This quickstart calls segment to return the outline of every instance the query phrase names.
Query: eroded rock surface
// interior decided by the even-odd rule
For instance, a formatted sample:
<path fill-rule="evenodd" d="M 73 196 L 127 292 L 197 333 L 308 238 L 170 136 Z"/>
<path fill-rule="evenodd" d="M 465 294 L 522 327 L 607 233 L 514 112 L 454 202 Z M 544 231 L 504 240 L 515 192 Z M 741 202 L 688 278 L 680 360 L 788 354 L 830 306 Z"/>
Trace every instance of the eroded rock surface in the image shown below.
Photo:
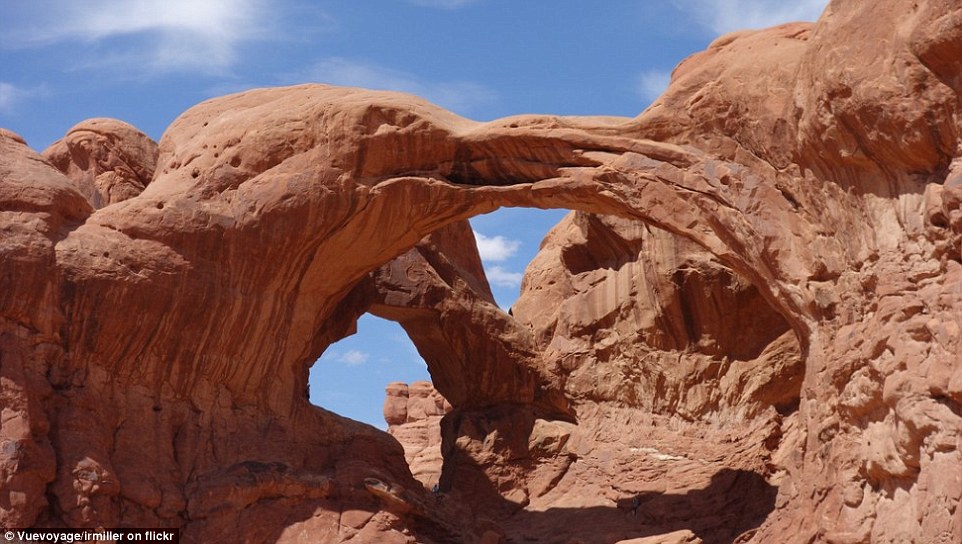
<path fill-rule="evenodd" d="M 42 153 L 45 158 L 72 181 L 78 189 L 96 209 L 137 196 L 149 183 L 156 168 L 158 153 L 158 147 L 156 143 L 136 128 L 124 122 L 112 119 L 99 118 L 84 121 L 70 129 L 64 138 L 54 143 Z"/>
<path fill-rule="evenodd" d="M 252 542 L 832 542 L 955 542 L 962 538 L 962 364 L 962 171 L 958 129 L 961 8 L 945 0 L 832 3 L 819 22 L 727 35 L 677 67 L 667 93 L 636 118 L 522 116 L 478 124 L 406 95 L 313 85 L 256 90 L 211 100 L 188 110 L 168 128 L 157 148 L 132 127 L 102 119 L 80 124 L 41 156 L 5 130 L 0 138 L 0 526 L 180 526 L 186 542 L 228 542 L 241 532 Z M 436 496 L 413 476 L 401 445 L 392 436 L 310 405 L 304 394 L 309 366 L 366 311 L 400 322 L 426 360 L 437 390 L 452 405 L 439 422 L 443 462 Z M 525 277 L 523 294 L 510 315 L 493 302 L 465 219 L 501 206 L 558 207 L 576 211 L 553 230 Z M 388 415 L 401 422 L 400 403 Z"/>
<path fill-rule="evenodd" d="M 440 421 L 451 409 L 451 405 L 437 391 L 430 382 L 420 381 L 409 385 L 401 382 L 391 383 L 387 388 L 384 409 L 384 416 L 388 426 L 388 433 L 395 437 L 404 448 L 406 459 L 413 475 L 429 489 L 433 489 L 439 482 L 442 465 Z"/>

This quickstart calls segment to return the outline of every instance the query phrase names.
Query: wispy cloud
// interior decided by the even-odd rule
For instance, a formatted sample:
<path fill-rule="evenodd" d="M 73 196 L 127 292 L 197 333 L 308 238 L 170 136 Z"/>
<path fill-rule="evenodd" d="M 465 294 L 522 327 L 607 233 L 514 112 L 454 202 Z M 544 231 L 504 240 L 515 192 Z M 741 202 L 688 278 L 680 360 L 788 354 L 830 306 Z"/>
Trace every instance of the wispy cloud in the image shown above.
<path fill-rule="evenodd" d="M 8 114 L 13 112 L 15 103 L 17 102 L 23 92 L 12 84 L 0 81 L 0 113 Z"/>
<path fill-rule="evenodd" d="M 241 44 L 269 36 L 273 19 L 269 4 L 263 0 L 89 0 L 82 2 L 71 0 L 41 0 L 31 4 L 29 9 L 20 6 L 15 29 L 4 23 L 5 46 L 33 47 L 64 43 L 75 43 L 91 46 L 104 45 L 97 59 L 106 64 L 121 64 L 143 70 L 166 71 L 225 70 L 237 62 Z"/>
<path fill-rule="evenodd" d="M 519 272 L 513 272 L 506 270 L 500 266 L 492 266 L 484 268 L 487 277 L 490 282 L 497 286 L 504 287 L 519 287 L 522 280 L 523 274 Z"/>
<path fill-rule="evenodd" d="M 658 70 L 648 70 L 638 76 L 635 89 L 636 93 L 643 99 L 650 102 L 659 97 L 667 88 L 669 84 L 671 75 L 670 71 Z"/>
<path fill-rule="evenodd" d="M 337 85 L 361 87 L 370 89 L 399 91 L 419 96 L 449 109 L 461 112 L 469 111 L 474 108 L 494 101 L 498 97 L 494 91 L 478 83 L 467 81 L 429 81 L 407 72 L 389 68 L 363 60 L 340 57 L 331 57 L 322 60 L 301 72 L 291 75 L 287 79 L 302 81 L 314 81 Z"/>
<path fill-rule="evenodd" d="M 693 16 L 696 21 L 714 32 L 721 34 L 736 30 L 752 28 L 763 28 L 794 21 L 815 21 L 821 14 L 829 0 L 798 0 L 794 2 L 785 2 L 781 0 L 673 0 L 676 7 Z"/>
<path fill-rule="evenodd" d="M 408 0 L 408 2 L 420 6 L 445 9 L 455 9 L 466 6 L 475 2 L 477 0 Z"/>
<path fill-rule="evenodd" d="M 506 260 L 515 254 L 521 246 L 520 240 L 510 240 L 500 235 L 489 237 L 474 230 L 474 234 L 480 256 L 483 261 L 493 261 L 497 262 Z"/>
<path fill-rule="evenodd" d="M 514 256 L 521 246 L 521 241 L 509 239 L 499 235 L 489 237 L 474 230 L 474 234 L 480 257 L 485 264 L 484 269 L 489 282 L 495 286 L 513 288 L 520 286 L 523 274 L 519 272 L 513 272 L 496 265 L 492 266 L 486 263 L 505 261 Z"/>
<path fill-rule="evenodd" d="M 369 360 L 371 354 L 357 350 L 352 349 L 338 356 L 337 361 L 353 366 L 361 365 Z"/>

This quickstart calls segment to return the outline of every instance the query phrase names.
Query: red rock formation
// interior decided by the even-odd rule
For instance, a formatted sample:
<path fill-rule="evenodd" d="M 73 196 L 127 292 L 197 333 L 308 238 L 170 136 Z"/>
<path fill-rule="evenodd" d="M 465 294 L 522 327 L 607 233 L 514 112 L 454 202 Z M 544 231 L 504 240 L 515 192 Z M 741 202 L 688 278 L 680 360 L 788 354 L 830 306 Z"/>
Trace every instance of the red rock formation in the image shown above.
<path fill-rule="evenodd" d="M 96 209 L 131 198 L 140 194 L 149 182 L 155 170 L 158 152 L 157 144 L 137 129 L 123 122 L 111 119 L 90 119 L 71 128 L 65 137 L 51 145 L 43 154 L 47 160 L 74 182 L 79 191 Z"/>
<path fill-rule="evenodd" d="M 152 145 L 130 128 L 97 120 L 40 156 L 9 132 L 0 132 L 0 483 L 0 526 L 177 526 L 189 542 L 315 542 L 617 541 L 643 538 L 695 542 L 954 542 L 961 538 L 962 324 L 962 190 L 957 123 L 962 9 L 943 0 L 875 2 L 832 2 L 819 23 L 727 35 L 677 68 L 667 93 L 636 119 L 524 116 L 476 124 L 409 96 L 312 85 L 253 91 L 208 101 L 185 112 L 164 134 L 152 177 Z M 401 447 L 388 435 L 314 407 L 304 397 L 308 368 L 327 346 L 351 331 L 358 316 L 369 311 L 401 322 L 418 347 L 451 411 L 441 419 L 442 497 L 435 497 L 413 478 Z M 502 205 L 577 209 L 552 232 L 525 278 L 525 290 L 511 317 L 494 306 L 464 219 Z"/>
<path fill-rule="evenodd" d="M 451 406 L 434 388 L 430 382 L 419 381 L 409 385 L 398 381 L 387 386 L 384 408 L 384 416 L 388 425 L 388 433 L 395 437 L 404 448 L 406 459 L 413 475 L 428 489 L 433 489 L 439 480 L 442 464 L 440 423 L 443 416 L 451 410 Z"/>
<path fill-rule="evenodd" d="M 771 406 L 786 414 L 797 409 L 803 369 L 798 342 L 788 324 L 752 284 L 689 241 L 643 223 L 611 217 L 576 213 L 569 215 L 548 236 L 526 275 L 521 297 L 514 306 L 514 316 L 533 330 L 546 361 L 556 365 L 555 372 L 565 378 L 565 396 L 578 402 L 607 402 L 643 408 L 646 412 L 672 414 L 688 420 L 707 419 L 724 422 L 755 416 Z"/>

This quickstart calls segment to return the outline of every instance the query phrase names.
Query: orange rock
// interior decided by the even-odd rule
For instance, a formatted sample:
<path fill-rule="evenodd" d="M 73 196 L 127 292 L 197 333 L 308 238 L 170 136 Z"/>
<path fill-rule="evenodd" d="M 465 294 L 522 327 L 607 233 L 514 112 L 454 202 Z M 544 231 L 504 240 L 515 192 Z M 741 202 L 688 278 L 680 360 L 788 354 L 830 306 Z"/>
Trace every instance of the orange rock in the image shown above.
<path fill-rule="evenodd" d="M 84 122 L 41 157 L 8 130 L 0 138 L 0 526 L 179 526 L 188 542 L 217 542 L 240 531 L 252 542 L 363 542 L 606 541 L 677 538 L 695 542 L 951 542 L 962 538 L 960 478 L 962 227 L 958 122 L 961 9 L 943 0 L 886 0 L 880 3 L 832 2 L 820 22 L 725 35 L 678 67 L 667 93 L 637 118 L 522 116 L 477 124 L 407 95 L 312 85 L 256 90 L 207 101 L 185 112 L 164 134 L 155 157 L 150 139 L 118 121 Z M 384 410 L 395 437 L 310 405 L 304 394 L 309 367 L 327 346 L 348 334 L 365 311 L 401 322 L 428 364 L 434 385 L 392 386 Z M 495 306 L 466 219 L 502 206 L 560 207 L 576 211 L 553 230 L 524 278 L 524 293 L 510 315 Z M 410 445 L 438 447 L 419 467 Z"/>
<path fill-rule="evenodd" d="M 451 410 L 451 406 L 434 388 L 430 382 L 413 382 L 410 387 L 401 383 L 393 383 L 388 386 L 385 407 L 385 419 L 389 425 L 388 432 L 403 445 L 406 459 L 414 477 L 428 489 L 433 489 L 439 481 L 443 461 L 441 451 L 441 418 Z M 409 396 L 397 395 L 397 391 L 411 392 Z M 403 418 L 398 416 L 404 414 Z"/>
<path fill-rule="evenodd" d="M 156 143 L 137 129 L 122 121 L 101 118 L 86 120 L 70 129 L 64 138 L 54 143 L 43 152 L 43 156 L 68 177 L 88 200 L 95 209 L 139 195 L 150 181 L 156 167 L 158 148 Z"/>

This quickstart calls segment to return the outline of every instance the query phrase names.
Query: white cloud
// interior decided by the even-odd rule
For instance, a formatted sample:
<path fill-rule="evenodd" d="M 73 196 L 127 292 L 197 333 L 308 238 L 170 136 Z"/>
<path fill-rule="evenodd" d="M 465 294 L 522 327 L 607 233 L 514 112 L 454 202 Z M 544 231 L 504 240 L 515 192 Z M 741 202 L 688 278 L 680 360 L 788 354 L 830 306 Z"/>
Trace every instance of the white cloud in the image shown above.
<path fill-rule="evenodd" d="M 485 267 L 485 272 L 487 277 L 490 282 L 497 286 L 504 287 L 519 287 L 522 280 L 523 274 L 519 272 L 511 272 L 506 270 L 500 266 Z"/>
<path fill-rule="evenodd" d="M 500 235 L 490 237 L 474 230 L 474 234 L 481 259 L 487 263 L 505 261 L 516 254 L 521 245 L 521 241 L 508 239 Z M 485 273 L 490 283 L 495 286 L 513 288 L 520 286 L 523 274 L 519 272 L 512 272 L 500 266 L 485 266 Z"/>
<path fill-rule="evenodd" d="M 751 29 L 763 28 L 794 21 L 815 21 L 821 14 L 829 0 L 798 0 L 794 2 L 786 2 L 782 0 L 673 0 L 676 7 L 693 16 L 696 21 L 719 34 L 742 29 Z"/>
<path fill-rule="evenodd" d="M 499 235 L 493 237 L 489 237 L 474 230 L 474 234 L 480 256 L 483 261 L 503 261 L 514 255 L 521 246 L 520 240 L 511 240 Z"/>
<path fill-rule="evenodd" d="M 238 60 L 240 46 L 245 42 L 267 36 L 270 31 L 271 12 L 269 4 L 261 0 L 91 0 L 81 2 L 70 0 L 48 0 L 36 2 L 29 12 L 23 13 L 19 28 L 4 28 L 5 33 L 16 36 L 4 42 L 18 42 L 22 46 L 37 46 L 74 42 L 96 45 L 110 39 L 133 37 L 137 39 L 123 42 L 114 42 L 98 60 L 105 64 L 116 64 L 143 70 L 165 71 L 226 70 Z"/>
<path fill-rule="evenodd" d="M 669 84 L 671 75 L 670 71 L 656 70 L 649 70 L 638 76 L 635 89 L 637 94 L 646 101 L 653 101 L 661 95 L 667 88 Z"/>
<path fill-rule="evenodd" d="M 21 95 L 21 91 L 13 85 L 9 83 L 0 81 L 0 113 L 12 113 L 15 103 Z"/>
<path fill-rule="evenodd" d="M 357 350 L 352 349 L 340 355 L 337 359 L 340 362 L 353 366 L 361 365 L 369 360 L 370 354 Z"/>
<path fill-rule="evenodd" d="M 340 57 L 330 57 L 319 62 L 291 78 L 300 81 L 308 80 L 337 85 L 361 87 L 370 89 L 398 91 L 416 95 L 449 109 L 459 111 L 466 111 L 496 99 L 496 93 L 480 84 L 466 81 L 433 82 L 424 80 L 410 73 L 381 66 L 367 61 Z"/>
<path fill-rule="evenodd" d="M 476 0 L 408 0 L 409 2 L 420 6 L 447 9 L 456 9 L 474 3 Z"/>

